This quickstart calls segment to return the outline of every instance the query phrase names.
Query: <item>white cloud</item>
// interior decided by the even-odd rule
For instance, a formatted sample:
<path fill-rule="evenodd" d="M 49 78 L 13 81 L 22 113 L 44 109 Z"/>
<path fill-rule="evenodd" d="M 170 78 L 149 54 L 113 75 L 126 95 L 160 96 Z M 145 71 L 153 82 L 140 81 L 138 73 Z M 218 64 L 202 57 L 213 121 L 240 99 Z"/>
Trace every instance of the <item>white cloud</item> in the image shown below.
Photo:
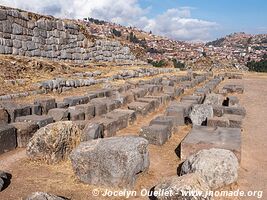
<path fill-rule="evenodd" d="M 183 7 L 170 9 L 159 15 L 153 18 L 149 18 L 147 15 L 149 12 L 150 8 L 142 8 L 137 0 L 59 0 L 0 0 L 0 4 L 40 13 L 45 14 L 53 15 L 57 17 L 68 18 L 78 18 L 91 17 L 114 22 L 124 25 L 134 26 L 158 34 L 180 40 L 205 40 L 210 39 L 210 32 L 216 28 L 217 24 L 213 22 L 197 19 L 191 17 L 191 12 L 195 8 L 187 7 Z"/>

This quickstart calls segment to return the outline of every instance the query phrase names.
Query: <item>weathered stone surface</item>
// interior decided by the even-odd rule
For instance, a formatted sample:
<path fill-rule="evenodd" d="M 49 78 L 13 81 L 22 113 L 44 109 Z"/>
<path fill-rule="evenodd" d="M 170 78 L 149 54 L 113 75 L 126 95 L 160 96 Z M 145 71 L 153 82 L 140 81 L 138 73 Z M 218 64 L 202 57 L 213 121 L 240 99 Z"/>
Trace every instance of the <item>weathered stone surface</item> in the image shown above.
<path fill-rule="evenodd" d="M 75 173 L 81 181 L 86 183 L 95 185 L 111 187 L 128 188 L 133 188 L 137 177 L 137 173 L 143 172 L 147 170 L 149 166 L 149 155 L 147 147 L 148 145 L 148 141 L 142 138 L 133 136 L 125 136 L 123 137 L 116 137 L 101 139 L 99 139 L 81 143 L 71 154 L 70 156 Z"/>
<path fill-rule="evenodd" d="M 42 110 L 43 115 L 44 114 L 47 114 L 50 109 L 56 108 L 56 102 L 54 98 L 38 98 L 40 99 L 35 99 L 34 104 L 37 105 L 41 106 Z"/>
<path fill-rule="evenodd" d="M 113 119 L 118 119 L 118 123 L 121 123 L 117 125 L 119 130 L 125 128 L 129 125 L 133 125 L 137 118 L 136 113 L 134 110 L 118 109 L 117 109 L 110 112 L 103 116 L 106 118 Z"/>
<path fill-rule="evenodd" d="M 69 106 L 69 104 L 65 102 L 57 102 L 56 105 L 57 108 L 68 108 Z"/>
<path fill-rule="evenodd" d="M 208 118 L 207 121 L 207 126 L 214 127 L 229 127 L 230 123 L 228 118 L 224 117 L 211 117 L 213 118 Z"/>
<path fill-rule="evenodd" d="M 186 136 L 179 146 L 180 152 L 180 158 L 183 160 L 187 158 L 191 155 L 203 149 L 216 148 L 218 148 L 230 150 L 234 152 L 239 161 L 241 161 L 241 129 L 237 128 L 210 127 L 200 126 L 194 126 L 190 133 Z"/>
<path fill-rule="evenodd" d="M 187 95 L 185 97 L 184 95 L 181 99 L 181 102 L 187 101 L 191 101 L 198 104 L 202 103 L 203 99 L 201 96 Z"/>
<path fill-rule="evenodd" d="M 0 124 L 3 124 L 8 123 L 8 114 L 6 110 L 2 108 L 0 108 Z"/>
<path fill-rule="evenodd" d="M 91 100 L 91 103 L 94 105 L 95 109 L 95 116 L 100 116 L 107 113 L 107 103 L 104 101 L 99 100 L 95 99 Z"/>
<path fill-rule="evenodd" d="M 163 191 L 170 194 L 167 195 L 169 196 L 159 196 L 155 197 L 156 199 L 161 200 L 167 200 L 165 199 L 172 200 L 208 200 L 213 199 L 209 196 L 206 196 L 206 191 L 207 193 L 210 189 L 210 188 L 206 182 L 203 179 L 200 174 L 196 173 L 191 173 L 179 177 L 177 176 L 172 177 L 155 186 L 155 190 L 154 188 L 155 193 L 159 193 Z M 197 196 L 189 196 L 191 195 L 186 196 L 184 195 L 188 192 L 189 195 L 191 191 L 192 192 L 195 192 L 199 194 L 203 193 L 203 195 Z"/>
<path fill-rule="evenodd" d="M 60 161 L 65 159 L 74 148 L 80 143 L 81 131 L 73 122 L 55 122 L 57 123 L 50 124 L 38 130 L 30 140 L 27 146 L 27 154 L 31 159 L 36 160 L 44 160 L 50 163 L 56 163 Z"/>
<path fill-rule="evenodd" d="M 64 121 L 68 120 L 69 114 L 68 109 L 60 108 L 53 108 L 55 109 L 51 109 L 49 110 L 47 115 L 52 117 L 54 120 L 54 121 L 58 122 L 56 121 Z"/>
<path fill-rule="evenodd" d="M 16 122 L 11 124 L 16 130 L 17 142 L 17 146 L 21 148 L 22 147 L 26 147 L 29 141 L 34 134 L 38 129 L 39 128 L 37 124 L 36 123 L 28 122 Z"/>
<path fill-rule="evenodd" d="M 184 125 L 185 123 L 185 109 L 182 107 L 177 107 L 171 106 L 173 107 L 168 107 L 166 110 L 165 114 L 167 115 L 165 116 L 171 117 L 175 117 L 175 124 L 180 125 Z"/>
<path fill-rule="evenodd" d="M 84 112 L 85 116 L 85 120 L 89 120 L 93 118 L 95 115 L 95 106 L 93 104 L 89 103 L 85 104 L 75 106 L 75 110 L 81 111 Z"/>
<path fill-rule="evenodd" d="M 246 109 L 242 106 L 233 106 L 229 107 L 225 106 L 223 108 L 223 113 L 225 114 L 229 114 L 238 115 L 245 116 L 246 114 Z"/>
<path fill-rule="evenodd" d="M 76 107 L 69 107 L 68 110 L 69 114 L 69 118 L 72 122 L 73 121 L 85 120 L 85 115 L 84 111 L 80 110 L 81 109 L 76 109 Z"/>
<path fill-rule="evenodd" d="M 2 106 L 8 113 L 8 119 L 9 117 L 8 121 L 10 122 L 14 122 L 17 117 L 30 115 L 31 113 L 31 106 L 27 105 L 20 104 L 16 104 L 12 102 L 5 102 L 5 104 L 4 102 Z"/>
<path fill-rule="evenodd" d="M 152 124 L 161 125 L 165 125 L 169 127 L 171 132 L 173 132 L 178 129 L 178 125 L 176 123 L 176 118 L 173 116 L 165 116 L 161 115 L 163 116 L 159 116 L 155 118 L 151 121 L 150 122 L 149 126 L 150 125 L 154 125 Z"/>
<path fill-rule="evenodd" d="M 213 109 L 211 105 L 204 104 L 200 104 L 198 105 L 194 105 L 192 110 L 190 114 L 191 115 L 189 115 L 193 125 L 200 125 L 208 119 L 206 118 L 213 117 Z"/>
<path fill-rule="evenodd" d="M 227 97 L 228 101 L 228 106 L 234 106 L 238 104 L 239 102 L 239 101 L 238 97 L 234 96 L 229 96 Z"/>
<path fill-rule="evenodd" d="M 41 192 L 37 192 L 33 193 L 25 199 L 28 200 L 66 200 L 66 198 L 63 198 L 52 194 Z"/>
<path fill-rule="evenodd" d="M 154 124 L 150 126 L 145 126 L 141 128 L 139 136 L 143 137 L 148 140 L 150 144 L 159 145 L 163 145 L 171 136 L 171 127 L 167 125 L 160 125 Z"/>
<path fill-rule="evenodd" d="M 53 123 L 53 118 L 49 116 L 43 115 L 42 116 L 36 115 L 27 115 L 29 116 L 18 117 L 16 118 L 16 122 L 31 122 L 36 124 L 40 127 L 39 128 L 46 126 L 48 124 Z"/>
<path fill-rule="evenodd" d="M 214 105 L 212 105 L 213 111 L 213 115 L 217 117 L 219 117 L 223 116 L 224 112 L 224 106 Z"/>
<path fill-rule="evenodd" d="M 223 89 L 224 90 L 228 93 L 237 93 L 242 94 L 244 91 L 244 87 L 243 85 L 235 84 L 228 84 L 224 86 Z"/>
<path fill-rule="evenodd" d="M 89 124 L 88 122 L 83 130 L 82 137 L 81 135 L 81 140 L 82 142 L 104 137 L 104 125 L 100 123 L 95 123 L 89 122 Z"/>
<path fill-rule="evenodd" d="M 140 102 L 133 102 L 129 104 L 128 105 L 128 109 L 133 110 L 135 111 L 137 115 L 144 115 L 148 114 L 149 111 L 151 107 L 151 104 L 150 103 Z"/>
<path fill-rule="evenodd" d="M 17 143 L 16 138 L 16 132 L 15 128 L 9 125 L 3 125 L 5 124 L 1 125 L 0 126 L 0 154 L 10 151 L 16 148 Z"/>
<path fill-rule="evenodd" d="M 6 181 L 7 181 L 8 177 L 6 173 L 4 171 L 0 171 L 0 192 L 1 192 L 4 186 Z"/>
<path fill-rule="evenodd" d="M 227 118 L 229 121 L 229 127 L 234 128 L 241 128 L 242 126 L 242 121 L 244 117 L 240 115 L 234 115 L 228 114 L 224 114 L 223 117 Z"/>
<path fill-rule="evenodd" d="M 218 105 L 222 106 L 224 100 L 224 96 L 220 94 L 210 93 L 212 94 L 207 94 L 206 96 L 203 104 L 212 105 Z"/>
<path fill-rule="evenodd" d="M 181 175 L 192 173 L 199 173 L 211 189 L 217 189 L 235 182 L 238 177 L 238 169 L 239 167 L 238 160 L 233 152 L 229 151 L 230 150 L 212 148 L 208 150 L 206 149 L 200 151 L 195 154 L 190 156 L 183 164 L 181 170 Z"/>
<path fill-rule="evenodd" d="M 150 112 L 154 112 L 160 105 L 160 101 L 156 99 L 151 98 L 147 98 L 143 97 L 145 98 L 137 98 L 138 103 L 139 102 L 143 102 L 148 103 L 151 105 L 149 111 Z"/>
<path fill-rule="evenodd" d="M 89 102 L 89 97 L 85 96 L 77 96 L 73 97 L 68 97 L 63 99 L 63 101 L 69 105 L 70 106 L 74 106 L 82 104 L 85 104 Z"/>

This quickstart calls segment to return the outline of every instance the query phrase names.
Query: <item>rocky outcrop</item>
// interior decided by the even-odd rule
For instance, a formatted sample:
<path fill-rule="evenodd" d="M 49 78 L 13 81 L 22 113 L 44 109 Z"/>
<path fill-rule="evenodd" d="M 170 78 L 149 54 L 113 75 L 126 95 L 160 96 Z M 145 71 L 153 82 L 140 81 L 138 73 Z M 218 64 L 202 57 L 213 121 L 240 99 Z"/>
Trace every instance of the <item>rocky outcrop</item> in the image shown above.
<path fill-rule="evenodd" d="M 45 16 L 41 16 L 36 14 L 14 9 L 3 7 L 0 7 L 0 54 L 9 54 L 33 57 L 42 57 L 57 60 L 71 60 L 77 62 L 87 61 L 116 62 L 130 62 L 135 59 L 135 56 L 131 53 L 129 48 L 121 45 L 118 41 L 102 40 L 96 40 L 94 41 L 87 38 L 86 29 L 79 23 L 73 20 L 63 20 Z"/>
<path fill-rule="evenodd" d="M 183 163 L 181 171 L 181 175 L 192 173 L 199 173 L 207 183 L 211 189 L 217 189 L 235 182 L 238 177 L 238 166 L 239 168 L 238 160 L 234 153 L 229 150 L 212 148 L 208 150 L 202 150 L 197 153 L 192 155 Z"/>
<path fill-rule="evenodd" d="M 137 175 L 138 174 L 148 169 L 150 163 L 149 160 L 148 145 L 148 141 L 140 137 L 132 136 L 125 136 L 123 137 L 113 137 L 111 138 L 99 139 L 81 143 L 71 154 L 70 156 L 75 173 L 81 181 L 90 184 L 102 186 L 124 188 L 133 188 Z"/>
<path fill-rule="evenodd" d="M 187 174 L 183 176 L 179 177 L 178 176 L 172 177 L 155 186 L 154 193 L 155 194 L 159 193 L 160 194 L 164 190 L 164 194 L 168 194 L 168 196 L 160 195 L 161 196 L 156 196 L 156 199 L 161 200 L 178 200 L 176 199 L 183 200 L 210 200 L 211 198 L 210 196 L 206 195 L 207 193 L 210 189 L 208 185 L 199 174 L 195 173 L 190 173 L 192 174 Z M 195 194 L 200 194 L 203 193 L 203 195 L 196 196 L 198 195 Z"/>
<path fill-rule="evenodd" d="M 70 121 L 64 122 L 57 122 L 46 126 L 38 130 L 34 135 L 29 142 L 27 146 L 27 154 L 31 159 L 36 160 L 44 160 L 50 163 L 56 163 L 67 158 L 69 154 L 80 142 L 81 131 L 76 124 Z"/>

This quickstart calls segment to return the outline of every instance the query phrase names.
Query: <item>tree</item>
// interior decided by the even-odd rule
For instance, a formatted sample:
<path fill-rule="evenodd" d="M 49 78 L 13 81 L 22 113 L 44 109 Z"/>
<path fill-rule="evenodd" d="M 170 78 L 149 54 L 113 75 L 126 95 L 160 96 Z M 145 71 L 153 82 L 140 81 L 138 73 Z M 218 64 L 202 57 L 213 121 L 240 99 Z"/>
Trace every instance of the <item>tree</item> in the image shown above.
<path fill-rule="evenodd" d="M 121 35 L 121 31 L 119 31 L 114 28 L 112 30 L 112 34 L 116 36 L 117 37 L 121 37 L 122 33 Z"/>
<path fill-rule="evenodd" d="M 174 66 L 174 68 L 185 69 L 185 64 L 174 58 L 172 61 Z"/>

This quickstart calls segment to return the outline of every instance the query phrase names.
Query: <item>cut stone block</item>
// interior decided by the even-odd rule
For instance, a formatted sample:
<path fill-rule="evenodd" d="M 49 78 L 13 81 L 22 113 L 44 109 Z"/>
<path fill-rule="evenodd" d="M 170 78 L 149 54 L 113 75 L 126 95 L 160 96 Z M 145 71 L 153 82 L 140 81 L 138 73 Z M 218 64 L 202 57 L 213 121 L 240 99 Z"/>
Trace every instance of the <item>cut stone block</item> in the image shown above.
<path fill-rule="evenodd" d="M 53 108 L 55 109 L 50 109 L 48 112 L 48 116 L 51 116 L 54 120 L 55 122 L 60 121 L 67 121 L 69 117 L 69 114 L 68 109 L 60 108 Z"/>
<path fill-rule="evenodd" d="M 217 117 L 219 117 L 223 116 L 224 112 L 224 106 L 214 105 L 212 105 L 213 111 L 213 115 Z"/>
<path fill-rule="evenodd" d="M 244 87 L 243 85 L 233 84 L 228 84 L 224 86 L 223 89 L 224 90 L 228 93 L 237 93 L 242 94 L 244 91 Z"/>
<path fill-rule="evenodd" d="M 171 136 L 171 130 L 169 126 L 167 125 L 160 125 L 154 124 L 150 126 L 146 126 L 142 127 L 139 135 L 142 137 L 143 137 L 148 140 L 150 144 L 159 145 L 163 145 Z"/>
<path fill-rule="evenodd" d="M 107 103 L 103 100 L 93 99 L 91 102 L 91 104 L 93 104 L 95 108 L 95 116 L 100 116 L 107 113 Z"/>
<path fill-rule="evenodd" d="M 211 117 L 213 118 L 208 118 L 207 121 L 207 126 L 212 127 L 229 127 L 230 124 L 228 119 L 224 117 Z"/>
<path fill-rule="evenodd" d="M 236 155 L 239 161 L 241 160 L 241 129 L 239 128 L 229 128 L 217 127 L 217 128 L 201 126 L 194 126 L 190 133 L 186 136 L 179 146 L 181 159 L 184 160 L 190 156 L 191 155 L 203 149 L 218 148 L 230 150 Z"/>
<path fill-rule="evenodd" d="M 31 106 L 27 105 L 20 104 L 16 104 L 12 102 L 6 102 L 1 106 L 8 112 L 8 116 L 9 120 L 8 118 L 9 123 L 10 123 L 14 122 L 17 117 L 25 116 L 30 115 L 31 115 Z"/>
<path fill-rule="evenodd" d="M 79 120 L 77 121 L 73 121 L 74 124 L 78 126 L 79 129 L 83 130 L 85 127 L 90 121 L 86 120 Z"/>
<path fill-rule="evenodd" d="M 234 96 L 228 96 L 228 98 L 227 98 L 229 103 L 228 106 L 234 106 L 238 104 L 239 104 L 239 100 L 238 97 Z"/>
<path fill-rule="evenodd" d="M 36 123 L 28 122 L 14 122 L 16 123 L 12 123 L 11 126 L 15 127 L 16 131 L 17 139 L 17 146 L 21 148 L 24 147 L 26 147 L 30 139 L 38 129 L 39 128 L 37 124 Z"/>
<path fill-rule="evenodd" d="M 143 97 L 145 98 L 138 98 L 137 100 L 138 102 L 142 102 L 149 103 L 151 105 L 150 108 L 149 112 L 152 112 L 156 110 L 160 105 L 160 101 L 156 99 L 151 98 L 147 98 Z"/>
<path fill-rule="evenodd" d="M 149 91 L 145 88 L 134 88 L 136 89 L 131 89 L 131 91 L 130 91 L 134 96 L 135 99 L 144 97 L 147 93 Z"/>
<path fill-rule="evenodd" d="M 2 108 L 0 108 L 0 124 L 4 124 L 8 123 L 8 114 L 6 110 Z"/>
<path fill-rule="evenodd" d="M 51 123 L 53 123 L 53 117 L 45 115 L 40 116 L 38 115 L 27 115 L 29 116 L 25 116 L 16 118 L 16 122 L 32 122 L 37 124 L 39 128 L 43 127 Z"/>
<path fill-rule="evenodd" d="M 122 122 L 127 122 L 122 124 L 127 124 L 122 127 L 125 128 L 129 125 L 135 124 L 134 123 L 136 120 L 137 119 L 136 112 L 133 110 L 115 109 L 117 110 L 114 110 L 110 112 L 105 115 L 106 118 L 118 118 L 122 120 L 124 121 Z"/>
<path fill-rule="evenodd" d="M 173 132 L 177 130 L 178 126 L 176 123 L 176 118 L 173 116 L 159 116 L 155 118 L 151 121 L 150 122 L 149 126 L 150 124 L 150 126 L 155 124 L 156 125 L 165 125 L 169 127 L 171 132 Z"/>
<path fill-rule="evenodd" d="M 121 122 L 122 121 L 117 118 L 109 118 L 103 117 L 105 118 L 95 118 L 90 121 L 90 122 L 95 123 L 103 124 L 104 126 L 104 132 L 103 136 L 104 138 L 108 137 L 112 137 L 116 135 L 116 133 L 119 129 Z"/>
<path fill-rule="evenodd" d="M 110 187 L 130 189 L 134 187 L 136 179 L 138 174 L 147 170 L 150 164 L 149 160 L 148 145 L 148 141 L 143 138 L 139 137 L 131 136 L 125 136 L 123 137 L 116 137 L 100 139 L 90 141 L 81 143 L 76 149 L 72 151 L 70 157 L 74 171 L 77 176 L 82 182 L 103 187 Z"/>
<path fill-rule="evenodd" d="M 88 122 L 83 130 L 82 137 L 81 135 L 81 140 L 82 142 L 104 137 L 104 125 L 101 123 L 93 123 L 89 122 L 89 124 Z"/>
<path fill-rule="evenodd" d="M 0 154 L 10 151 L 16 148 L 17 144 L 16 131 L 14 127 L 9 125 L 5 125 L 4 124 L 0 125 Z"/>
<path fill-rule="evenodd" d="M 166 110 L 166 116 L 175 117 L 175 124 L 180 125 L 185 125 L 185 121 L 184 108 L 180 107 L 168 107 Z"/>
<path fill-rule="evenodd" d="M 35 105 L 37 105 L 41 106 L 42 110 L 42 114 L 47 114 L 50 109 L 56 108 L 56 102 L 54 98 L 38 98 L 40 99 L 35 99 L 34 102 Z"/>
<path fill-rule="evenodd" d="M 42 109 L 41 105 L 31 104 L 30 103 L 31 110 L 31 114 L 34 115 L 42 115 Z"/>
<path fill-rule="evenodd" d="M 128 109 L 133 110 L 135 111 L 137 115 L 147 115 L 149 112 L 151 108 L 151 104 L 150 103 L 140 102 L 133 102 L 129 104 L 128 105 Z"/>
<path fill-rule="evenodd" d="M 163 95 L 159 95 L 155 96 L 157 95 L 153 96 L 146 96 L 146 98 L 150 98 L 159 100 L 160 102 L 160 104 L 166 104 L 171 101 L 171 96 L 167 94 L 161 94 Z"/>
<path fill-rule="evenodd" d="M 203 99 L 203 97 L 201 96 L 185 95 L 187 96 L 183 96 L 181 99 L 181 102 L 190 101 L 194 102 L 198 104 L 202 103 Z"/>
<path fill-rule="evenodd" d="M 244 117 L 240 115 L 234 115 L 228 114 L 224 114 L 223 117 L 227 118 L 229 121 L 229 127 L 234 128 L 241 128 L 242 126 L 242 122 Z"/>
<path fill-rule="evenodd" d="M 69 106 L 69 104 L 65 102 L 57 102 L 56 105 L 57 108 L 68 108 Z"/>
<path fill-rule="evenodd" d="M 173 107 L 178 108 L 182 108 L 184 111 L 184 116 L 187 117 L 188 117 L 191 112 L 193 107 L 195 104 L 191 102 L 171 102 L 169 106 L 169 108 Z"/>
<path fill-rule="evenodd" d="M 224 106 L 223 109 L 224 114 L 229 114 L 238 115 L 245 116 L 246 114 L 246 109 L 242 106 L 234 106 L 228 107 Z"/>
<path fill-rule="evenodd" d="M 89 103 L 85 104 L 75 106 L 75 110 L 81 111 L 85 113 L 85 120 L 89 120 L 93 118 L 95 115 L 95 106 L 93 104 Z"/>
<path fill-rule="evenodd" d="M 85 120 L 85 113 L 81 110 L 77 110 L 76 107 L 70 107 L 68 108 L 69 116 L 70 120 L 73 121 Z"/>
<path fill-rule="evenodd" d="M 85 96 L 77 96 L 73 97 L 68 97 L 63 99 L 63 101 L 69 105 L 70 106 L 74 106 L 82 104 L 87 104 L 89 101 L 89 97 Z"/>

